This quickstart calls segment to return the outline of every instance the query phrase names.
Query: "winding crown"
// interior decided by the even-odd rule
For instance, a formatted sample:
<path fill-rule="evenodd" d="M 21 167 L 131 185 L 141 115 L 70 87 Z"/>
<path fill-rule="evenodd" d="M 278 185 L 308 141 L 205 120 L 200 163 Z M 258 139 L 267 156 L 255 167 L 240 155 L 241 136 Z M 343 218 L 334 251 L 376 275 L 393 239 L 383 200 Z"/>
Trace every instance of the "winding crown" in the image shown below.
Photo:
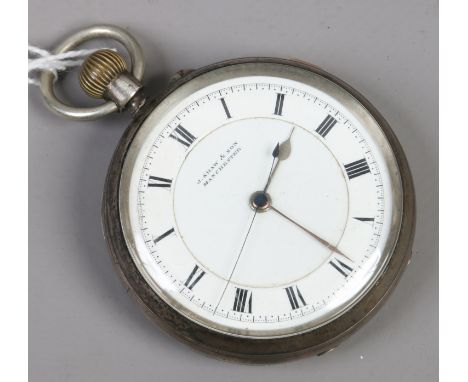
<path fill-rule="evenodd" d="M 127 72 L 127 66 L 121 55 L 111 50 L 105 49 L 94 52 L 83 63 L 80 74 L 80 84 L 83 89 L 89 96 L 97 98 L 104 98 L 104 97 L 109 85 L 121 74 Z"/>

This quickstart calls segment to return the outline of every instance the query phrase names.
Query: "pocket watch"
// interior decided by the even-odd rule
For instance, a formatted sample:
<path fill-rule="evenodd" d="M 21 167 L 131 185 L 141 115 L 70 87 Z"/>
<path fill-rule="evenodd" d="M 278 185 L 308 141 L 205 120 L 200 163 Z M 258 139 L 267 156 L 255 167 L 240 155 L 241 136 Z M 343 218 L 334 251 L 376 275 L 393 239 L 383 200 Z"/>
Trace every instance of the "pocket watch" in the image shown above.
<path fill-rule="evenodd" d="M 89 95 L 108 100 L 105 104 L 92 108 L 75 108 L 64 104 L 55 96 L 52 73 L 41 74 L 41 89 L 47 105 L 57 113 L 75 119 L 93 119 L 117 110 L 130 109 L 135 116 L 117 147 L 108 171 L 102 205 L 103 230 L 112 260 L 123 283 L 148 316 L 168 332 L 192 346 L 222 358 L 255 363 L 273 362 L 307 354 L 322 354 L 336 347 L 339 342 L 359 327 L 380 307 L 395 285 L 410 258 L 415 221 L 415 196 L 408 164 L 400 144 L 386 121 L 366 99 L 343 81 L 315 66 L 300 61 L 272 58 L 243 58 L 216 63 L 194 71 L 181 72 L 157 97 L 146 97 L 140 82 L 144 67 L 141 49 L 135 39 L 124 30 L 111 26 L 96 26 L 74 34 L 56 48 L 55 53 L 63 53 L 88 40 L 100 37 L 117 39 L 128 49 L 132 64 L 130 72 L 120 54 L 110 50 L 99 50 L 83 63 L 80 79 L 82 87 Z"/>

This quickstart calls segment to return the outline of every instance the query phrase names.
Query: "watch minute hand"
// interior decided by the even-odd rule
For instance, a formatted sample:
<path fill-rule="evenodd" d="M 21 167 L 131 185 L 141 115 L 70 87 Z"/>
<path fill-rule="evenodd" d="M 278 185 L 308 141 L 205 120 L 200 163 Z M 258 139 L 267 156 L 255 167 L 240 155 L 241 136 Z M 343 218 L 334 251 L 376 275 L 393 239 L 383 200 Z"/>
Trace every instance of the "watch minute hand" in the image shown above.
<path fill-rule="evenodd" d="M 351 261 L 353 260 L 351 259 L 343 253 L 336 247 L 331 244 L 327 241 L 323 239 L 306 228 L 290 218 L 286 215 L 284 214 L 273 206 L 270 206 L 270 209 L 274 211 L 307 233 L 313 237 L 322 244 L 326 247 L 330 249 L 334 252 L 342 256 Z"/>

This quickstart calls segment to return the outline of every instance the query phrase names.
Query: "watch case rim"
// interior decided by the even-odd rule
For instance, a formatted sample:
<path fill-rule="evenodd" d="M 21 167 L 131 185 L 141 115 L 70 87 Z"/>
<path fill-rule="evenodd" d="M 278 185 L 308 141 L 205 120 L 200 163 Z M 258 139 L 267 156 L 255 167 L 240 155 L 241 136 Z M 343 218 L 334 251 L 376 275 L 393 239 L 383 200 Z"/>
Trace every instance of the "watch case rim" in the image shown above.
<path fill-rule="evenodd" d="M 348 84 L 316 66 L 304 62 L 277 58 L 256 57 L 229 60 L 209 65 L 189 73 L 168 86 L 160 95 L 146 103 L 126 130 L 115 151 L 106 178 L 102 202 L 102 221 L 104 236 L 115 268 L 127 290 L 138 303 L 149 318 L 178 339 L 204 352 L 223 359 L 247 363 L 268 363 L 282 361 L 304 355 L 314 354 L 321 355 L 333 349 L 349 335 L 364 324 L 383 304 L 386 299 L 393 290 L 410 259 L 415 226 L 415 195 L 410 169 L 401 145 L 387 122 L 372 104 L 362 95 Z M 359 301 L 347 311 L 334 320 L 314 330 L 284 337 L 263 339 L 231 336 L 205 327 L 185 317 L 165 302 L 148 284 L 138 270 L 133 261 L 126 243 L 120 221 L 119 195 L 121 174 L 127 152 L 138 130 L 152 110 L 170 94 L 182 85 L 207 72 L 224 67 L 246 63 L 270 63 L 296 67 L 319 75 L 341 87 L 358 100 L 377 122 L 392 149 L 399 168 L 403 195 L 401 228 L 393 252 L 385 268 L 379 277 Z"/>

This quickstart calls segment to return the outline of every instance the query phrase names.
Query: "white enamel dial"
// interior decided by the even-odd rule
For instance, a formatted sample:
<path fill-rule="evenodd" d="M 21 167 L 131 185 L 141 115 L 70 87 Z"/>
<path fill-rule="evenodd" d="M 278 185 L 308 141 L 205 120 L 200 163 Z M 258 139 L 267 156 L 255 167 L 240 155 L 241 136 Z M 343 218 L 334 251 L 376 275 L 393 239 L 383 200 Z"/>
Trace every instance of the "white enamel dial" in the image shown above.
<path fill-rule="evenodd" d="M 385 266 L 394 238 L 392 228 L 399 217 L 399 189 L 393 160 L 379 131 L 366 125 L 367 117 L 360 115 L 318 81 L 316 86 L 280 76 L 261 75 L 237 76 L 233 73 L 228 79 L 217 80 L 213 75 L 209 83 L 192 90 L 188 85 L 184 96 L 164 101 L 160 112 L 155 112 L 148 117 L 132 147 L 124 171 L 123 197 L 121 203 L 125 236 L 137 267 L 154 290 L 181 314 L 211 329 L 234 335 L 262 337 L 284 336 L 316 328 L 337 317 L 359 300 Z"/>

